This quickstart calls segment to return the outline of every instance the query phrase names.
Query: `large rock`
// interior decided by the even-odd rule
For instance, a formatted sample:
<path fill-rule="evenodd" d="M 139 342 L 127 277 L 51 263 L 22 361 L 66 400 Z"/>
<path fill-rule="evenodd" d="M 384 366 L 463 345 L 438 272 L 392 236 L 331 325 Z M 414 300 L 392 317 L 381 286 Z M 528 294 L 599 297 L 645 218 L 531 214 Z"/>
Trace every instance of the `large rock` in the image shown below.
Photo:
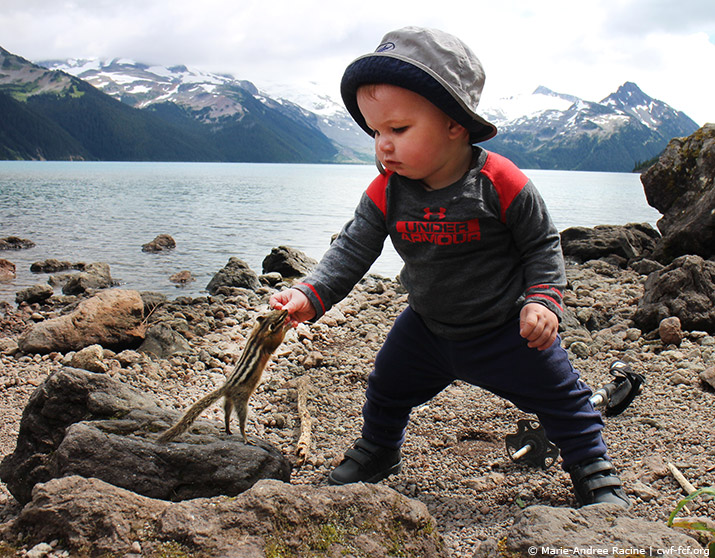
<path fill-rule="evenodd" d="M 695 539 L 666 526 L 665 522 L 653 522 L 628 517 L 627 512 L 614 505 L 600 504 L 579 509 L 532 506 L 520 511 L 505 538 L 500 541 L 488 540 L 480 546 L 472 558 L 501 558 L 505 556 L 516 556 L 520 557 L 560 555 L 581 556 L 599 556 L 613 558 L 620 556 L 654 556 L 659 550 L 674 558 L 692 557 L 696 552 L 703 556 L 703 548 Z"/>
<path fill-rule="evenodd" d="M 421 556 L 433 558 L 447 558 L 447 551 L 424 504 L 407 498 L 384 486 L 358 484 L 340 487 L 293 486 L 274 480 L 263 480 L 236 498 L 219 497 L 174 503 L 143 497 L 93 479 L 73 476 L 39 485 L 33 493 L 33 499 L 12 522 L 5 524 L 0 535 L 9 540 L 17 540 L 19 533 L 28 544 L 58 539 L 72 551 L 82 550 L 82 555 L 99 556 L 141 555 L 146 556 L 195 556 L 223 558 L 264 558 L 268 556 L 367 556 L 373 558 L 386 558 L 392 556 Z"/>
<path fill-rule="evenodd" d="M 15 298 L 16 303 L 20 304 L 24 303 L 31 304 L 45 301 L 54 294 L 54 290 L 49 284 L 37 284 L 18 291 Z"/>
<path fill-rule="evenodd" d="M 209 293 L 213 295 L 217 293 L 221 287 L 236 287 L 254 290 L 258 289 L 260 285 L 257 275 L 250 268 L 247 263 L 235 257 L 231 257 L 225 267 L 218 271 L 210 281 L 206 288 Z"/>
<path fill-rule="evenodd" d="M 0 250 L 19 250 L 28 249 L 34 247 L 36 244 L 32 241 L 27 239 L 23 239 L 15 236 L 7 236 L 9 237 L 0 238 Z"/>
<path fill-rule="evenodd" d="M 634 321 L 639 328 L 649 331 L 659 328 L 661 321 L 670 317 L 678 317 L 683 328 L 687 331 L 697 330 L 715 333 L 715 262 L 703 260 L 700 256 L 680 256 L 666 267 L 649 275 L 644 286 L 644 294 L 633 317 Z"/>
<path fill-rule="evenodd" d="M 581 262 L 616 255 L 628 261 L 648 256 L 653 250 L 660 235 L 652 226 L 647 223 L 638 224 L 632 223 L 624 226 L 616 225 L 601 225 L 593 228 L 581 227 L 571 227 L 561 232 L 561 240 L 564 256 L 569 256 L 575 258 Z"/>
<path fill-rule="evenodd" d="M 142 251 L 145 252 L 155 253 L 174 249 L 176 246 L 175 240 L 170 235 L 166 234 L 161 234 L 157 236 L 150 242 L 142 245 Z"/>
<path fill-rule="evenodd" d="M 8 282 L 14 280 L 16 277 L 16 268 L 15 264 L 5 259 L 0 258 L 0 282 Z"/>
<path fill-rule="evenodd" d="M 144 315 L 144 305 L 140 294 L 136 291 L 115 289 L 103 291 L 96 295 L 79 303 L 76 309 L 69 314 L 50 319 L 36 324 L 19 339 L 18 343 L 21 350 L 26 353 L 42 353 L 75 351 L 94 344 L 99 344 L 106 348 L 123 348 L 136 347 L 142 340 L 144 336 L 143 330 L 140 326 Z"/>
<path fill-rule="evenodd" d="M 707 259 L 715 254 L 715 124 L 707 124 L 687 138 L 676 138 L 671 141 L 657 162 L 640 176 L 648 203 L 664 215 L 658 222 L 658 228 L 663 236 L 655 252 L 655 258 L 664 263 L 668 263 L 680 255 L 695 254 Z"/>
<path fill-rule="evenodd" d="M 35 484 L 72 475 L 99 478 L 109 483 L 149 497 L 176 501 L 192 498 L 240 494 L 261 479 L 270 478 L 289 480 L 290 463 L 269 443 L 261 441 L 256 445 L 245 445 L 239 437 L 222 434 L 215 423 L 200 420 L 179 442 L 155 444 L 156 436 L 181 416 L 179 412 L 162 409 L 149 397 L 105 375 L 66 367 L 50 376 L 32 395 L 23 413 L 16 449 L 0 463 L 0 477 L 17 500 L 22 503 L 29 502 Z"/>
<path fill-rule="evenodd" d="M 279 273 L 284 277 L 301 277 L 306 275 L 317 265 L 317 261 L 298 250 L 287 246 L 280 246 L 272 249 L 269 255 L 265 257 L 262 263 L 262 269 L 264 274 L 275 272 Z"/>
<path fill-rule="evenodd" d="M 112 279 L 109 265 L 102 262 L 96 262 L 84 266 L 83 271 L 73 275 L 69 279 L 62 288 L 63 294 L 70 295 L 76 295 L 107 288 L 114 286 L 117 283 Z"/>

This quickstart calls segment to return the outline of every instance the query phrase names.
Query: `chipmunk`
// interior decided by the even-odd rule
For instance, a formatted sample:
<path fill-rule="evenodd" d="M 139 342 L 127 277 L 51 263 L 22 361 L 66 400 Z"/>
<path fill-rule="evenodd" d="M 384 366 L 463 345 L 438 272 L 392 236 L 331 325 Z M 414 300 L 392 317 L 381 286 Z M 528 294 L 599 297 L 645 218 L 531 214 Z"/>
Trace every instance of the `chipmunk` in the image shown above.
<path fill-rule="evenodd" d="M 181 419 L 158 438 L 156 442 L 163 443 L 170 441 L 187 430 L 205 409 L 222 397 L 224 398 L 225 427 L 226 433 L 231 434 L 230 425 L 232 409 L 236 410 L 244 443 L 249 443 L 245 431 L 245 426 L 248 408 L 248 400 L 260 382 L 263 371 L 272 354 L 282 342 L 288 330 L 292 327 L 287 318 L 288 312 L 275 310 L 265 315 L 257 317 L 254 327 L 247 341 L 241 357 L 233 371 L 222 386 L 205 396 L 190 407 Z"/>

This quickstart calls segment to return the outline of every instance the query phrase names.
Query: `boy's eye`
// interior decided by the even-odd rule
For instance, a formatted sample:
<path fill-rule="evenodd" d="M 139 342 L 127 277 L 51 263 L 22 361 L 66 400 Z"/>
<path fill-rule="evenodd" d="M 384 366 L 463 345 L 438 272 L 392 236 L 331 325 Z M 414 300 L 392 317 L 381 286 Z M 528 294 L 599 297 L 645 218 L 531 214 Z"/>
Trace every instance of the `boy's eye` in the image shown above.
<path fill-rule="evenodd" d="M 407 126 L 402 126 L 404 127 L 397 127 L 392 129 L 392 132 L 396 134 L 400 134 L 406 131 L 407 130 Z"/>

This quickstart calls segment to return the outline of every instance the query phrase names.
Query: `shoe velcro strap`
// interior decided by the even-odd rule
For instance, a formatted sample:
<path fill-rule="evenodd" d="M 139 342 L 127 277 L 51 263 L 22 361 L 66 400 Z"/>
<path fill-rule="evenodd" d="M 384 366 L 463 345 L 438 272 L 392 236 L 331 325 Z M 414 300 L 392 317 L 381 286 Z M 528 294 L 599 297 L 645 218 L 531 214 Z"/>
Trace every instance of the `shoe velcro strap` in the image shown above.
<path fill-rule="evenodd" d="M 372 455 L 363 451 L 357 449 L 351 448 L 346 451 L 344 455 L 346 459 L 347 458 L 351 459 L 356 462 L 360 465 L 364 467 L 368 465 L 372 459 Z"/>
<path fill-rule="evenodd" d="M 379 450 L 382 447 L 363 438 L 361 438 L 355 441 L 354 448 L 361 449 L 370 454 L 371 454 Z"/>
<path fill-rule="evenodd" d="M 585 479 L 583 482 L 583 486 L 589 491 L 592 492 L 601 488 L 611 487 L 616 488 L 621 487 L 621 482 L 619 478 L 612 475 L 602 477 Z"/>
<path fill-rule="evenodd" d="M 595 474 L 610 472 L 614 469 L 612 464 L 610 461 L 603 459 L 598 460 L 578 468 L 575 472 L 580 479 L 588 477 Z"/>

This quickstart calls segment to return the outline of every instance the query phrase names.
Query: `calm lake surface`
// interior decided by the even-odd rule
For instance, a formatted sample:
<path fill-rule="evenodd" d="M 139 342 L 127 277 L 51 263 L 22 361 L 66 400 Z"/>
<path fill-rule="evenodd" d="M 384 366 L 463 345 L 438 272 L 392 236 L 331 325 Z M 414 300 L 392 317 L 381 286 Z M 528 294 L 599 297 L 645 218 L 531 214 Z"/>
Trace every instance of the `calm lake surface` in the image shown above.
<path fill-rule="evenodd" d="M 15 263 L 18 277 L 12 283 L 0 283 L 0 300 L 14 301 L 16 291 L 48 280 L 48 275 L 29 272 L 31 263 L 50 258 L 75 262 L 107 262 L 113 278 L 129 289 L 160 291 L 170 297 L 182 295 L 199 296 L 211 278 L 233 255 L 245 260 L 256 273 L 262 273 L 262 260 L 276 246 L 289 245 L 319 260 L 331 238 L 351 216 L 362 192 L 377 173 L 374 166 L 202 163 L 21 162 L 0 161 L 0 237 L 17 236 L 34 241 L 36 246 L 28 250 L 0 252 L 0 257 Z M 654 225 L 661 214 L 647 205 L 638 174 L 526 170 L 547 202 L 557 228 L 647 222 Z M 401 269 L 401 261 L 387 241 L 384 253 L 370 271 L 391 278 Z M 176 249 L 167 253 L 142 253 L 141 246 L 163 233 L 170 234 L 177 243 Z M 168 280 L 172 274 L 183 270 L 190 270 L 197 281 L 179 289 Z"/>

